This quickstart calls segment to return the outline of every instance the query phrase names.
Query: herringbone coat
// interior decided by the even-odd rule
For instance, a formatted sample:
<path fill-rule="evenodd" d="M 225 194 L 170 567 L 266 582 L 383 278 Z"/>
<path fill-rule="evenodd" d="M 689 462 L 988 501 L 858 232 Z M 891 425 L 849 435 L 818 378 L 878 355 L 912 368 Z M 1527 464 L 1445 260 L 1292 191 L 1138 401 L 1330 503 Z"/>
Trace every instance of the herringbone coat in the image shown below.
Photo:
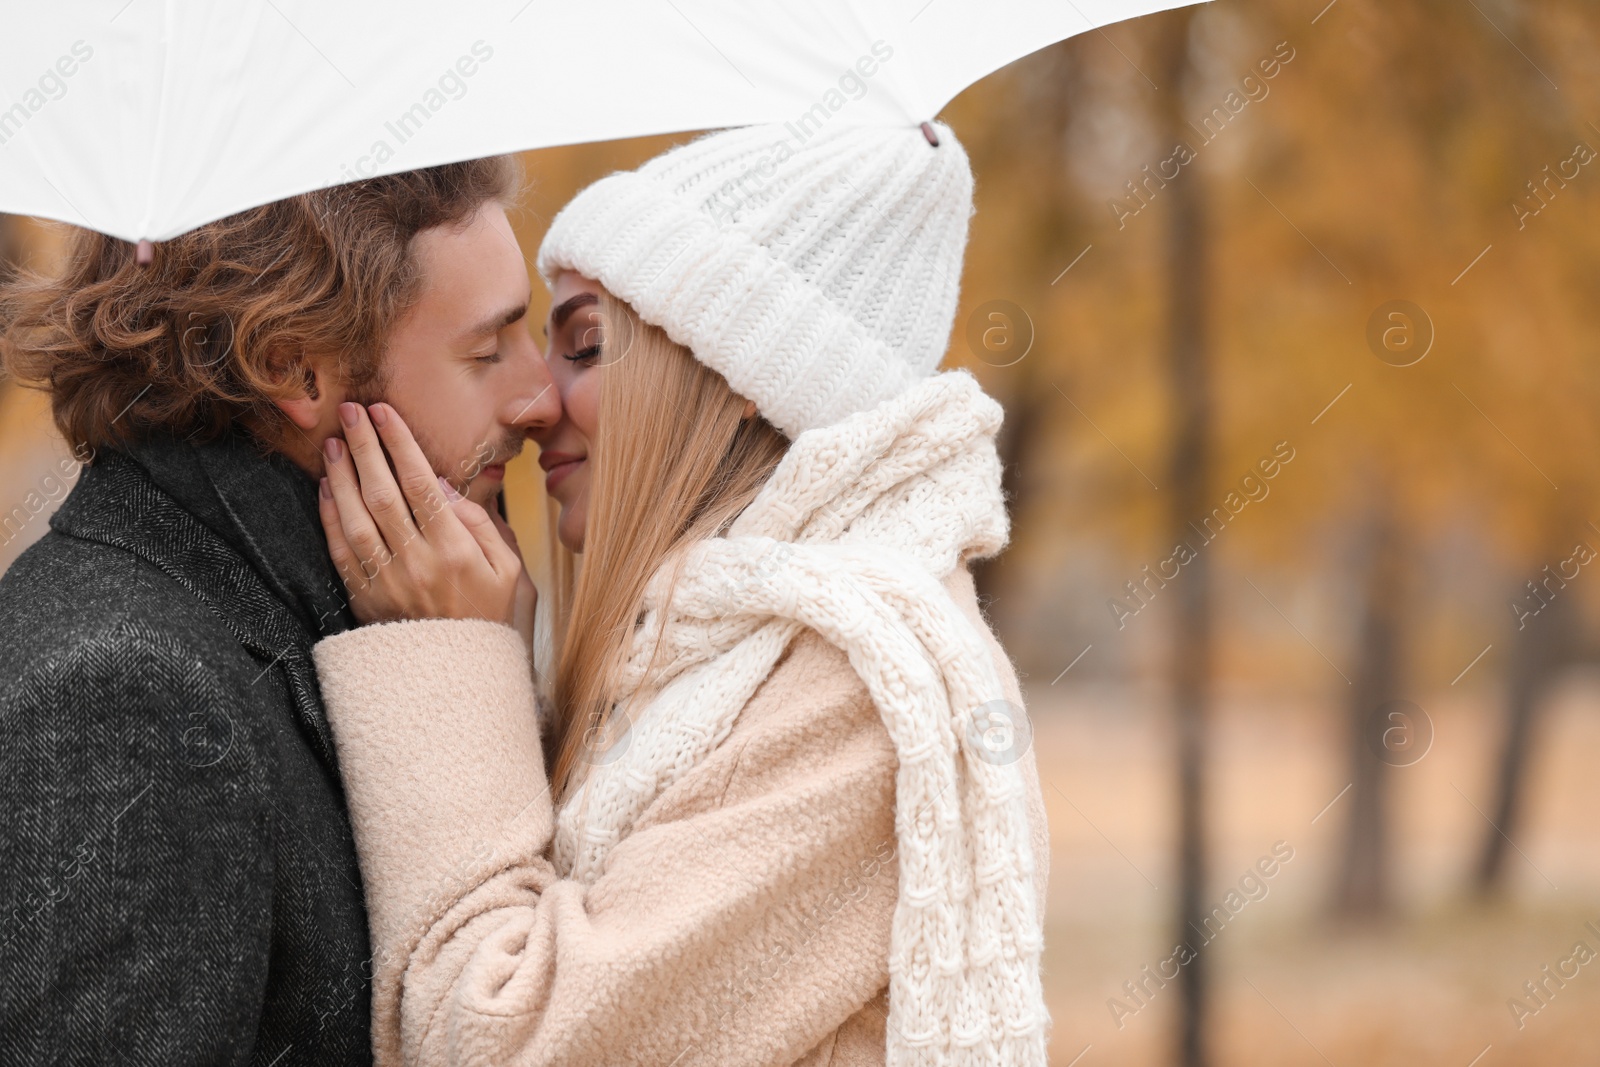
<path fill-rule="evenodd" d="M 87 469 L 42 538 L 0 581 L 0 1064 L 334 1064 L 369 1064 L 369 950 L 359 871 L 310 651 L 316 638 L 350 626 L 316 522 L 314 484 L 278 458 L 267 459 L 242 439 L 198 445 L 167 441 L 102 455 Z"/>

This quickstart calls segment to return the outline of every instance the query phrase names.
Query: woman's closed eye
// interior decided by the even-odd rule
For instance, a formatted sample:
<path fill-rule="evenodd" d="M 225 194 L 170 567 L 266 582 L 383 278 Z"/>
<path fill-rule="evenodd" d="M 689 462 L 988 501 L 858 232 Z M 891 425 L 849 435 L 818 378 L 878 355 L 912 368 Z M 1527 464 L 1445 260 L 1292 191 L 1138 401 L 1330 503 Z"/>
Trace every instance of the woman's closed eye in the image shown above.
<path fill-rule="evenodd" d="M 568 360 L 574 362 L 590 362 L 599 358 L 602 352 L 601 345 L 595 344 L 564 357 Z"/>

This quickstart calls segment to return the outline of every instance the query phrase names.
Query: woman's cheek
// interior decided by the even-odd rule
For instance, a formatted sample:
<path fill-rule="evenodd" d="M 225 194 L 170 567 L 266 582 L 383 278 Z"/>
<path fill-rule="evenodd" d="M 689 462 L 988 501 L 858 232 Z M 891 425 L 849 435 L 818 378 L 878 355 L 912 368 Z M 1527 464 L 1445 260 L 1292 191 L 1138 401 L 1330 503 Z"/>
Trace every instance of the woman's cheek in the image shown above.
<path fill-rule="evenodd" d="M 577 520 L 581 524 L 586 523 L 591 477 L 591 464 L 586 461 L 574 474 L 573 479 L 575 483 L 573 487 L 572 508 Z"/>
<path fill-rule="evenodd" d="M 572 552 L 579 553 L 583 551 L 586 532 L 586 521 L 588 488 L 586 481 L 578 490 L 569 504 L 563 507 L 557 520 L 559 540 Z M 587 472 L 574 473 L 573 478 L 577 477 L 579 473 L 586 474 Z"/>
<path fill-rule="evenodd" d="M 586 443 L 591 447 L 598 428 L 599 412 L 599 368 L 590 368 L 581 372 L 572 383 L 565 398 L 568 416 L 573 424 L 587 439 Z"/>

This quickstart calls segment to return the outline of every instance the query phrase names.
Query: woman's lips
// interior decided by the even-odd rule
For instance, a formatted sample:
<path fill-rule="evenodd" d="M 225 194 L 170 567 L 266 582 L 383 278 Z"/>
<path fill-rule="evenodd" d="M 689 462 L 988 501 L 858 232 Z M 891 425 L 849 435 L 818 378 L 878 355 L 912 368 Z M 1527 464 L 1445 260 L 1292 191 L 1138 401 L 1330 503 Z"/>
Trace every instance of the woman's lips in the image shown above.
<path fill-rule="evenodd" d="M 563 481 L 575 470 L 586 461 L 583 457 L 552 464 L 547 470 L 545 484 L 547 492 L 553 493 L 556 487 Z"/>

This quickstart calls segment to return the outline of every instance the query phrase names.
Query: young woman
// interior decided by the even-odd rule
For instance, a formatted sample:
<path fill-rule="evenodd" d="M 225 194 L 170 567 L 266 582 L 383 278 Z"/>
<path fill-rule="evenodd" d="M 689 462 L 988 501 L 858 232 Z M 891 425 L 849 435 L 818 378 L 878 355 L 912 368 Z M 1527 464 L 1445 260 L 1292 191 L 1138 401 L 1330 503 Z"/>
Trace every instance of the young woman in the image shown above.
<path fill-rule="evenodd" d="M 523 566 L 484 511 L 435 478 L 399 417 L 383 403 L 359 410 L 324 484 L 322 511 L 332 553 L 366 627 L 323 641 L 315 650 L 362 863 L 374 945 L 374 1042 L 380 1064 L 1044 1064 L 1046 1023 L 1038 970 L 1048 840 L 1015 674 L 978 610 L 967 562 L 1000 551 L 1008 534 L 993 439 L 1002 413 L 966 373 L 936 373 L 953 318 L 971 200 L 971 174 L 959 142 L 941 125 L 930 139 L 917 130 L 823 131 L 796 148 L 778 127 L 711 134 L 583 191 L 557 218 L 539 253 L 553 295 L 547 357 L 566 412 L 539 440 L 560 543 L 582 561 L 554 613 L 558 630 L 547 701 L 537 700 L 526 642 L 512 627 Z M 539 714 L 555 718 L 549 768 L 541 751 Z"/>

